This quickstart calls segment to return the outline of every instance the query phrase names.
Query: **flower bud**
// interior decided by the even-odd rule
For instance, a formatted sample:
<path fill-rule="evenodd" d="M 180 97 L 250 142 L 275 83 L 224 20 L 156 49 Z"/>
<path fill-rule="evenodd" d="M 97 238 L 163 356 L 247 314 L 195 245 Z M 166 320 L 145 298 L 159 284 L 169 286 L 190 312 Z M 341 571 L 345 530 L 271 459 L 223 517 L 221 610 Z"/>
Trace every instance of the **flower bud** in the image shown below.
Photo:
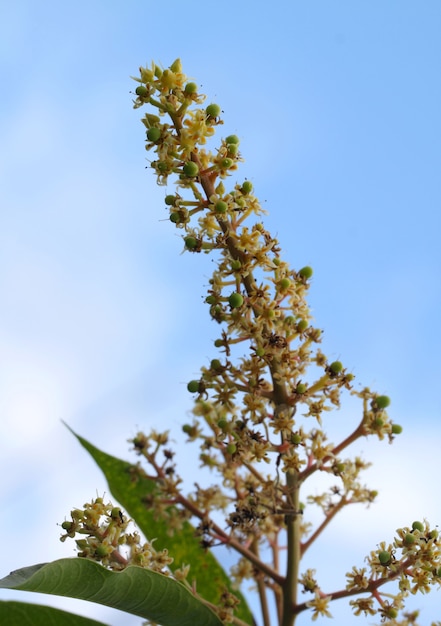
<path fill-rule="evenodd" d="M 95 551 L 95 555 L 99 558 L 103 558 L 107 556 L 108 555 L 110 550 L 109 551 L 110 546 L 106 546 L 106 545 L 101 544 L 96 547 Z"/>
<path fill-rule="evenodd" d="M 179 58 L 175 60 L 170 67 L 170 70 L 175 73 L 182 73 L 182 64 L 180 59 Z"/>

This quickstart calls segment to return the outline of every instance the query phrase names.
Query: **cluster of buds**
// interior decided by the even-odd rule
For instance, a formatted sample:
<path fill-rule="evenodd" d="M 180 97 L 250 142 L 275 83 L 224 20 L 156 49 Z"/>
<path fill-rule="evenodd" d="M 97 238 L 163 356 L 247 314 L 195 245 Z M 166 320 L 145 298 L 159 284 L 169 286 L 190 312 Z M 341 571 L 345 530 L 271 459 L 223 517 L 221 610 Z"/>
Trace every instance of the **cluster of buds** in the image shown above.
<path fill-rule="evenodd" d="M 105 503 L 102 497 L 97 497 L 89 503 L 84 504 L 84 509 L 76 508 L 71 511 L 71 520 L 63 521 L 61 526 L 65 533 L 61 537 L 61 541 L 71 538 L 75 540 L 79 557 L 87 558 L 99 562 L 110 570 L 121 571 L 129 565 L 136 565 L 168 575 L 168 567 L 173 561 L 166 550 L 156 551 L 151 543 L 147 541 L 142 542 L 138 532 L 127 532 L 128 527 L 131 521 L 122 511 L 119 507 L 115 507 L 111 502 Z M 77 535 L 83 536 L 79 539 L 75 539 Z"/>
<path fill-rule="evenodd" d="M 403 612 L 401 620 L 398 613 L 403 609 L 405 599 L 409 594 L 426 593 L 433 587 L 441 585 L 441 545 L 437 528 L 431 529 L 427 522 L 414 521 L 411 527 L 398 528 L 397 535 L 391 545 L 381 542 L 376 550 L 372 551 L 367 559 L 367 567 L 353 567 L 351 572 L 347 573 L 347 584 L 345 590 L 326 594 L 321 589 L 316 578 L 316 571 L 309 569 L 299 578 L 303 593 L 314 593 L 314 599 L 304 604 L 313 609 L 313 620 L 320 615 L 331 617 L 328 607 L 331 600 L 354 595 L 361 596 L 349 602 L 355 615 L 379 615 L 382 621 L 394 626 L 410 626 L 416 623 L 418 612 L 409 613 Z M 393 581 L 397 581 L 398 591 L 394 594 L 381 591 L 382 587 Z M 441 622 L 432 623 L 432 626 L 441 626 Z"/>
<path fill-rule="evenodd" d="M 236 551 L 238 559 L 230 574 L 238 585 L 250 577 L 256 581 L 265 625 L 270 623 L 266 594 L 272 593 L 280 625 L 292 626 L 299 612 L 312 608 L 312 619 L 329 615 L 328 604 L 333 599 L 363 595 L 352 602 L 355 613 L 380 614 L 383 619 L 394 620 L 405 596 L 440 581 L 438 535 L 426 525 L 401 530 L 394 546 L 383 546 L 369 558 L 370 571 L 353 568 L 346 590 L 325 594 L 318 585 L 313 569 L 300 576 L 299 562 L 306 551 L 343 507 L 355 503 L 371 504 L 377 493 L 361 484 L 358 474 L 369 465 L 359 458 L 349 459 L 341 454 L 360 437 L 374 436 L 391 441 L 401 432 L 401 426 L 390 421 L 387 412 L 390 399 L 369 389 L 353 390 L 354 376 L 338 361 L 328 359 L 320 349 L 322 331 L 313 325 L 306 298 L 314 270 L 307 265 L 295 271 L 282 258 L 279 243 L 265 228 L 261 220 L 264 212 L 254 192 L 252 181 L 244 180 L 227 186 L 227 180 L 242 160 L 239 137 L 231 134 L 221 138 L 214 151 L 207 146 L 223 123 L 218 103 L 203 104 L 205 97 L 184 73 L 178 59 L 166 70 L 155 64 L 140 69 L 133 107 L 148 107 L 142 121 L 146 129 L 146 149 L 157 154 L 150 164 L 160 185 L 167 185 L 171 176 L 176 190 L 165 195 L 164 205 L 171 223 L 181 232 L 184 252 L 214 254 L 215 267 L 204 299 L 211 317 L 220 330 L 214 346 L 218 352 L 187 387 L 194 396 L 193 421 L 182 426 L 189 442 L 199 442 L 199 463 L 216 475 L 215 484 L 204 488 L 197 483 L 193 492 L 184 496 L 167 433 L 138 434 L 131 440 L 136 453 L 144 458 L 150 471 L 145 473 L 157 486 L 148 503 L 176 534 L 186 520 L 197 521 L 197 533 L 204 550 L 223 544 Z M 77 531 L 90 535 L 78 544 L 82 556 L 99 559 L 106 565 L 119 564 L 120 557 L 115 557 L 125 522 L 124 517 L 105 510 L 106 524 L 92 527 L 88 508 L 72 516 L 72 522 L 63 523 L 68 537 Z M 328 441 L 321 425 L 327 412 L 340 407 L 343 392 L 356 394 L 363 402 L 361 422 L 338 445 Z M 321 495 L 306 497 L 306 505 L 299 499 L 308 478 L 319 472 L 338 482 Z M 391 603 L 378 592 L 380 585 L 399 580 L 399 590 Z M 305 521 L 310 504 L 321 506 L 323 518 L 315 528 Z M 315 595 L 313 600 L 300 602 L 298 588 Z M 400 560 L 393 555 L 399 547 L 403 551 Z M 229 619 L 235 603 L 229 599 Z"/>

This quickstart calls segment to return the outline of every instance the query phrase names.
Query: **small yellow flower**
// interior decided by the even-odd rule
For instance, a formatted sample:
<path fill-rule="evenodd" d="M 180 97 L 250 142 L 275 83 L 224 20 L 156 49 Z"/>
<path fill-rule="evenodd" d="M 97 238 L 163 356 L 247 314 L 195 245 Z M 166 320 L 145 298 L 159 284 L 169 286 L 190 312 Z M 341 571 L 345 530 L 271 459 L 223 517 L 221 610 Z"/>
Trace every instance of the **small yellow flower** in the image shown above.
<path fill-rule="evenodd" d="M 329 603 L 332 599 L 331 596 L 325 596 L 316 591 L 314 599 L 306 603 L 307 606 L 313 609 L 312 621 L 316 621 L 320 615 L 325 617 L 332 618 L 332 614 L 329 612 L 328 607 Z"/>

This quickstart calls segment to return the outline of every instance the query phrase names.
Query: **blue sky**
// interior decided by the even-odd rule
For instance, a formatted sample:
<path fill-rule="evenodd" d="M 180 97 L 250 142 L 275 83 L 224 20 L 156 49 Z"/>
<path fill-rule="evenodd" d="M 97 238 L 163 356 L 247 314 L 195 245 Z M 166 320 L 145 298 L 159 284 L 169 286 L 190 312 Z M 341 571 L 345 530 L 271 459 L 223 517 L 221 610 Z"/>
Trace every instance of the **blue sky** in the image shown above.
<path fill-rule="evenodd" d="M 165 66 L 181 56 L 185 70 L 224 111 L 225 133 L 238 133 L 245 162 L 238 177 L 248 177 L 269 214 L 264 223 L 278 236 L 286 258 L 296 269 L 310 263 L 315 270 L 310 299 L 316 325 L 324 329 L 323 350 L 356 374 L 358 381 L 392 397 L 391 417 L 405 428 L 393 447 L 365 441 L 356 449 L 375 464 L 366 477 L 371 487 L 381 490 L 376 506 L 346 512 L 306 563 L 334 588 L 336 547 L 341 577 L 382 540 L 391 538 L 396 528 L 423 517 L 441 525 L 438 458 L 441 433 L 439 342 L 441 253 L 439 243 L 441 198 L 441 5 L 437 2 L 387 1 L 229 2 L 219 5 L 147 2 L 37 3 L 21 1 L 0 7 L 0 70 L 2 75 L 0 173 L 0 406 L 2 425 L 0 452 L 3 552 L 1 576 L 18 567 L 73 554 L 71 546 L 59 543 L 57 525 L 72 508 L 105 491 L 105 480 L 62 425 L 60 419 L 108 452 L 129 459 L 127 439 L 139 429 L 166 424 L 179 439 L 180 426 L 192 405 L 185 385 L 214 354 L 215 328 L 203 303 L 204 287 L 212 270 L 210 260 L 181 254 L 182 244 L 168 221 L 163 201 L 164 193 L 147 169 L 140 112 L 131 110 L 131 75 L 153 59 Z M 41 597 L 39 601 L 83 612 L 114 625 L 140 624 L 107 610 Z M 331 432 L 342 435 L 358 418 L 358 406 L 351 402 L 329 418 Z M 440 592 L 411 600 L 422 612 L 422 624 L 439 618 Z M 332 614 L 344 626 L 355 622 L 345 602 L 332 605 Z M 185 470 L 191 477 L 195 449 L 180 447 Z M 0 592 L 0 599 L 22 595 Z"/>

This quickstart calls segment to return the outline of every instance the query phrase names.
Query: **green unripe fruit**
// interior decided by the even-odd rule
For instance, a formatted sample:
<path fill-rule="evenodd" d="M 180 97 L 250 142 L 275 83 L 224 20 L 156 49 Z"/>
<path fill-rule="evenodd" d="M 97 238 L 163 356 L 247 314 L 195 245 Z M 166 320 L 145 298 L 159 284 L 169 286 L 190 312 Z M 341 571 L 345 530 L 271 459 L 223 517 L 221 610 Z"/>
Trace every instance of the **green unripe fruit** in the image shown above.
<path fill-rule="evenodd" d="M 152 127 L 147 130 L 147 137 L 149 141 L 153 142 L 157 142 L 159 139 L 161 135 L 161 131 L 160 129 L 156 127 Z"/>
<path fill-rule="evenodd" d="M 210 117 L 211 117 L 215 118 L 219 116 L 221 112 L 221 109 L 219 105 L 215 104 L 211 104 L 206 107 L 206 114 Z"/>
<path fill-rule="evenodd" d="M 216 212 L 219 213 L 223 214 L 227 212 L 228 207 L 227 203 L 221 200 L 220 200 L 216 202 L 215 207 Z"/>
<path fill-rule="evenodd" d="M 239 260 L 233 260 L 231 263 L 231 269 L 235 271 L 237 271 L 241 269 L 242 265 L 241 261 Z"/>
<path fill-rule="evenodd" d="M 387 396 L 377 396 L 375 399 L 375 404 L 378 409 L 383 409 L 389 406 L 391 401 L 389 397 Z"/>
<path fill-rule="evenodd" d="M 189 95 L 193 94 L 197 92 L 197 84 L 193 82 L 190 82 L 185 85 L 184 92 Z"/>
<path fill-rule="evenodd" d="M 292 316 L 287 316 L 284 320 L 284 324 L 288 325 L 289 326 L 294 324 L 295 322 L 295 317 L 291 315 Z"/>
<path fill-rule="evenodd" d="M 278 285 L 281 290 L 285 290 L 289 288 L 291 284 L 291 280 L 288 278 L 284 278 L 279 281 Z"/>
<path fill-rule="evenodd" d="M 241 189 L 242 193 L 246 195 L 252 192 L 253 186 L 251 182 L 252 181 L 245 180 L 247 181 L 244 181 L 241 187 Z"/>
<path fill-rule="evenodd" d="M 390 618 L 394 619 L 395 618 L 398 616 L 398 612 L 395 608 L 391 607 L 390 606 L 387 610 L 387 617 Z"/>
<path fill-rule="evenodd" d="M 167 162 L 163 161 L 157 161 L 153 163 L 152 162 L 152 166 L 154 164 L 157 171 L 163 174 L 165 174 L 169 172 L 169 165 Z"/>
<path fill-rule="evenodd" d="M 214 346 L 218 348 L 219 348 L 224 346 L 224 340 L 222 339 L 216 339 L 214 342 Z"/>
<path fill-rule="evenodd" d="M 212 315 L 212 317 L 218 321 L 222 320 L 224 319 L 224 315 L 223 311 L 222 306 L 217 304 L 210 307 L 210 315 Z"/>
<path fill-rule="evenodd" d="M 191 236 L 189 236 L 184 239 L 185 247 L 190 250 L 194 250 L 197 246 L 197 239 Z"/>
<path fill-rule="evenodd" d="M 213 359 L 210 364 L 210 368 L 213 370 L 218 371 L 221 369 L 222 369 L 222 365 L 219 359 Z"/>
<path fill-rule="evenodd" d="M 228 425 L 228 421 L 224 418 L 220 418 L 217 423 L 217 426 L 222 430 L 226 430 Z"/>
<path fill-rule="evenodd" d="M 195 393 L 199 391 L 200 383 L 200 381 L 198 380 L 192 380 L 187 384 L 187 388 L 190 393 Z"/>
<path fill-rule="evenodd" d="M 61 525 L 62 529 L 68 531 L 72 530 L 73 522 L 68 521 L 64 521 Z"/>
<path fill-rule="evenodd" d="M 194 177 L 198 175 L 199 171 L 198 165 L 194 162 L 192 161 L 188 161 L 184 164 L 183 168 L 183 172 L 186 177 Z"/>
<path fill-rule="evenodd" d="M 416 540 L 415 536 L 409 533 L 407 533 L 404 538 L 404 544 L 407 545 L 411 545 L 416 542 L 414 541 Z"/>
<path fill-rule="evenodd" d="M 171 222 L 176 224 L 180 222 L 180 214 L 177 212 L 172 212 L 169 218 Z"/>
<path fill-rule="evenodd" d="M 413 530 L 417 530 L 423 532 L 424 530 L 424 525 L 419 521 L 414 521 L 412 524 L 412 528 Z"/>
<path fill-rule="evenodd" d="M 150 94 L 149 93 L 147 89 L 144 85 L 139 85 L 135 90 L 136 95 L 140 96 L 141 97 L 146 97 Z"/>
<path fill-rule="evenodd" d="M 236 144 L 227 144 L 228 154 L 234 157 L 237 156 L 237 155 L 239 151 L 239 146 Z"/>
<path fill-rule="evenodd" d="M 231 308 L 236 308 L 241 307 L 244 301 L 244 300 L 243 296 L 239 293 L 235 292 L 230 295 L 228 301 Z"/>
<path fill-rule="evenodd" d="M 309 324 L 307 320 L 300 320 L 297 324 L 296 328 L 297 332 L 302 333 L 308 328 Z"/>
<path fill-rule="evenodd" d="M 300 383 L 298 383 L 295 390 L 297 394 L 303 394 L 305 393 L 307 388 L 306 384 Z"/>
<path fill-rule="evenodd" d="M 112 519 L 119 519 L 121 516 L 121 509 L 118 507 L 113 507 L 111 511 L 110 515 Z"/>
<path fill-rule="evenodd" d="M 392 424 L 392 430 L 391 428 L 392 434 L 401 434 L 403 429 L 401 425 L 397 424 Z"/>
<path fill-rule="evenodd" d="M 434 530 L 430 531 L 429 536 L 428 534 L 429 539 L 437 539 L 439 533 L 438 532 L 435 528 Z"/>
<path fill-rule="evenodd" d="M 190 424 L 184 424 L 182 427 L 182 431 L 186 434 L 190 435 L 194 430 L 194 426 L 193 428 Z"/>
<path fill-rule="evenodd" d="M 240 141 L 238 136 L 233 134 L 234 135 L 231 135 L 227 136 L 225 140 L 226 144 L 239 144 Z"/>
<path fill-rule="evenodd" d="M 75 509 L 71 511 L 71 515 L 74 521 L 75 520 L 81 520 L 83 517 L 84 513 L 83 511 L 78 509 Z"/>
<path fill-rule="evenodd" d="M 301 268 L 298 273 L 301 278 L 307 279 L 311 278 L 313 274 L 313 270 L 310 266 L 306 266 L 302 268 Z"/>
<path fill-rule="evenodd" d="M 390 564 L 391 560 L 391 554 L 387 551 L 380 551 L 378 555 L 379 560 L 382 565 L 386 566 Z"/>
<path fill-rule="evenodd" d="M 228 169 L 233 166 L 234 161 L 230 158 L 227 157 L 227 158 L 222 159 L 220 164 L 223 169 Z"/>
<path fill-rule="evenodd" d="M 302 438 L 299 433 L 291 433 L 291 443 L 295 445 L 299 445 L 302 441 Z"/>
<path fill-rule="evenodd" d="M 102 558 L 108 555 L 109 551 L 108 547 L 104 545 L 98 545 L 95 551 L 96 556 L 100 558 Z"/>
<path fill-rule="evenodd" d="M 216 304 L 217 300 L 216 296 L 212 295 L 210 295 L 206 297 L 205 302 L 211 305 Z"/>
<path fill-rule="evenodd" d="M 176 196 L 170 194 L 165 197 L 165 204 L 168 206 L 174 206 L 176 202 Z"/>
<path fill-rule="evenodd" d="M 265 351 L 264 348 L 260 347 L 258 347 L 255 352 L 257 356 L 261 358 L 262 357 L 265 355 Z"/>
<path fill-rule="evenodd" d="M 333 374 L 338 374 L 343 370 L 343 366 L 341 362 L 339 361 L 335 361 L 329 365 L 329 371 Z"/>
<path fill-rule="evenodd" d="M 384 420 L 382 418 L 378 417 L 376 417 L 374 421 L 376 427 L 382 427 L 384 424 Z"/>
<path fill-rule="evenodd" d="M 227 446 L 227 452 L 232 455 L 237 451 L 237 447 L 235 443 L 229 443 Z"/>

